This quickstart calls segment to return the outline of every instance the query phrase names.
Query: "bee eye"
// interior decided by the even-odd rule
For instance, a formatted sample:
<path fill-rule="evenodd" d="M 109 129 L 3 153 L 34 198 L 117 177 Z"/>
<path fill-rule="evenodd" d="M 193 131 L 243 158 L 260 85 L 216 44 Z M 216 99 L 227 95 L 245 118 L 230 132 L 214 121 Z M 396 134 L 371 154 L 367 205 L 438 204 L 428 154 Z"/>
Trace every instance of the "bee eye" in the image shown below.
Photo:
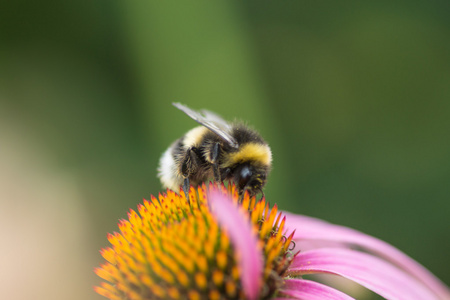
<path fill-rule="evenodd" d="M 242 168 L 239 174 L 239 185 L 242 189 L 243 188 L 245 187 L 252 176 L 253 174 L 249 167 L 246 166 Z"/>

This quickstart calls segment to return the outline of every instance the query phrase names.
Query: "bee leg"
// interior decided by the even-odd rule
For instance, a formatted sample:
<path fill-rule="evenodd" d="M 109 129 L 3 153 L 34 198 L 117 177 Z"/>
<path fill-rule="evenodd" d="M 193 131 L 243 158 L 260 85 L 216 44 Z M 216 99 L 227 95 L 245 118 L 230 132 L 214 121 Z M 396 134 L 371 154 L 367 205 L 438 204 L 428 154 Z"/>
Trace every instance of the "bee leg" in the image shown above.
<path fill-rule="evenodd" d="M 213 165 L 214 177 L 215 181 L 221 181 L 221 178 L 219 168 L 218 159 L 219 161 L 220 147 L 220 143 L 218 142 L 214 144 L 211 159 L 211 161 Z"/>
<path fill-rule="evenodd" d="M 198 152 L 198 148 L 192 147 L 188 149 L 187 150 L 185 155 L 182 159 L 181 170 L 181 175 L 182 175 L 184 179 L 183 184 L 183 190 L 185 193 L 186 198 L 189 203 L 189 197 L 190 181 L 189 179 L 192 174 L 195 174 L 197 167 L 200 164 L 197 152 Z"/>
<path fill-rule="evenodd" d="M 246 191 L 242 190 L 239 190 L 238 193 L 238 203 L 242 203 L 244 196 L 244 192 Z"/>
<path fill-rule="evenodd" d="M 185 194 L 186 200 L 187 198 L 188 203 L 190 203 L 189 194 L 189 190 L 190 186 L 189 179 L 187 176 L 186 178 L 184 178 L 183 186 L 183 190 Z"/>

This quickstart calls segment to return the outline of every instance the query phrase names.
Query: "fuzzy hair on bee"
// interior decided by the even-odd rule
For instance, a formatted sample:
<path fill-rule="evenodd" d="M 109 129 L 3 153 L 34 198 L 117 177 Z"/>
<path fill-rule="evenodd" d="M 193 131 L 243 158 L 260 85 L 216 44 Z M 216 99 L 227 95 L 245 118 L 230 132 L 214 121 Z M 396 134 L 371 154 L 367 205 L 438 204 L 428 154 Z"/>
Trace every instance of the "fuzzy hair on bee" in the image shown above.
<path fill-rule="evenodd" d="M 235 122 L 229 123 L 217 115 L 207 110 L 195 111 L 179 103 L 172 104 L 201 125 L 192 129 L 172 144 L 163 154 L 159 162 L 158 175 L 163 186 L 178 192 L 181 186 L 187 196 L 190 185 L 196 186 L 211 179 L 218 181 L 234 181 L 241 195 L 246 190 L 251 196 L 261 192 L 266 183 L 271 167 L 272 155 L 270 148 L 258 132 L 241 123 Z"/>

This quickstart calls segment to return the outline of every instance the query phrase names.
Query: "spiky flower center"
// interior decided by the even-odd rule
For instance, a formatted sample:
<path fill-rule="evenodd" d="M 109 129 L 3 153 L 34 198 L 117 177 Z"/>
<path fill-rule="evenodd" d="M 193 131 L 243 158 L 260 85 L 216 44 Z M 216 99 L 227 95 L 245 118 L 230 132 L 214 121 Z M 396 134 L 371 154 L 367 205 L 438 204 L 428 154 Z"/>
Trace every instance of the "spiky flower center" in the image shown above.
<path fill-rule="evenodd" d="M 185 197 L 183 192 L 181 196 L 168 189 L 167 194 L 160 194 L 158 199 L 152 196 L 150 200 L 138 205 L 139 214 L 132 210 L 128 213 L 128 220 L 120 220 L 119 225 L 120 233 L 108 234 L 108 239 L 112 246 L 101 250 L 101 255 L 108 261 L 95 270 L 97 275 L 110 283 L 103 282 L 95 290 L 100 294 L 112 300 L 135 299 L 245 299 L 245 293 L 240 278 L 242 271 L 238 263 L 239 249 L 234 248 L 227 233 L 216 220 L 209 207 L 206 186 L 191 188 L 189 194 L 190 202 Z M 292 234 L 288 238 L 284 233 L 284 220 L 275 206 L 271 209 L 264 199 L 257 201 L 255 197 L 250 197 L 246 193 L 241 202 L 233 185 L 227 189 L 221 184 L 222 191 L 228 194 L 235 204 L 248 218 L 252 225 L 264 258 L 264 266 L 260 281 L 261 285 L 260 299 L 270 298 L 283 283 L 283 276 L 293 257 L 289 250 Z"/>

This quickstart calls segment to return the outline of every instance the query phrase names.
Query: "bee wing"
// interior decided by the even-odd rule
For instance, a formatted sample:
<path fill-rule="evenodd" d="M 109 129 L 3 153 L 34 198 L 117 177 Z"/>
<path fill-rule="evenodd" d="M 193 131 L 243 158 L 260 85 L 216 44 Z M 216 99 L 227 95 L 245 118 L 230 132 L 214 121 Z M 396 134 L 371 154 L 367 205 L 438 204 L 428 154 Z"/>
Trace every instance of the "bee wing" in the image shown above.
<path fill-rule="evenodd" d="M 229 134 L 231 127 L 228 123 L 219 116 L 207 110 L 203 110 L 200 112 L 195 111 L 184 105 L 179 103 L 173 103 L 173 105 L 185 113 L 194 120 L 200 124 L 206 127 L 218 135 L 224 140 L 231 146 L 235 148 L 239 146 L 236 140 Z"/>
<path fill-rule="evenodd" d="M 201 110 L 200 112 L 202 113 L 204 117 L 212 122 L 216 123 L 219 126 L 225 129 L 226 129 L 227 132 L 230 132 L 231 128 L 231 127 L 228 122 L 223 119 L 218 115 L 208 110 Z"/>

